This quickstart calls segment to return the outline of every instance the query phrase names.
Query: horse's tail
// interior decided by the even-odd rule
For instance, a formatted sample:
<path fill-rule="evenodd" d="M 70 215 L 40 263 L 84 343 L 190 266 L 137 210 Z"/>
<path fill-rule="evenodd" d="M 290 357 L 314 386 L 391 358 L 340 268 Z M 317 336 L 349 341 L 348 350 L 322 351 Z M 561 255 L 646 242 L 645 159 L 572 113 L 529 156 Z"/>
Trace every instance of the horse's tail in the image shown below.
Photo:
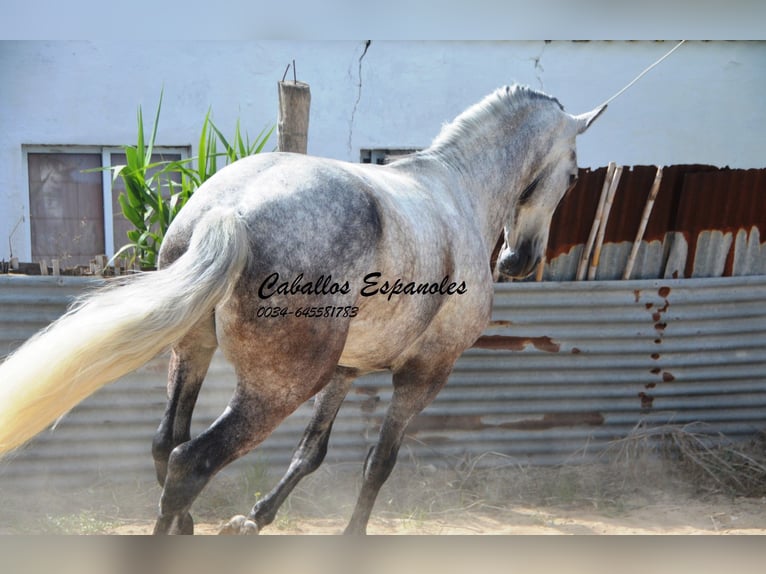
<path fill-rule="evenodd" d="M 0 455 L 20 446 L 96 390 L 141 366 L 184 335 L 230 293 L 248 258 L 249 247 L 245 223 L 236 213 L 216 210 L 208 213 L 196 226 L 187 251 L 171 265 L 159 271 L 137 275 L 117 285 L 108 286 L 83 299 L 61 318 L 29 340 L 0 365 Z"/>

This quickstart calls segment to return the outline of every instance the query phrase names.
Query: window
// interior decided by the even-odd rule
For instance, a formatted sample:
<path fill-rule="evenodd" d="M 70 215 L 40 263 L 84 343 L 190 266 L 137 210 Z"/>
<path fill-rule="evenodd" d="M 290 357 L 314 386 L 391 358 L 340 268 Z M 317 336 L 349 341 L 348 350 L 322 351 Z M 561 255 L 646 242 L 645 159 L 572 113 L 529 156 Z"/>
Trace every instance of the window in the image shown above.
<path fill-rule="evenodd" d="M 112 184 L 111 171 L 94 171 L 104 166 L 121 164 L 126 161 L 121 149 L 77 146 L 56 147 L 50 146 L 25 146 L 24 151 L 28 173 L 31 239 L 33 261 L 60 259 L 62 267 L 87 264 L 95 255 L 104 254 L 110 256 L 127 242 L 126 232 L 132 226 L 122 215 L 117 198 L 124 187 L 119 179 Z M 151 161 L 176 160 L 189 157 L 188 148 L 158 148 Z"/>
<path fill-rule="evenodd" d="M 407 155 L 417 152 L 419 148 L 377 148 L 373 149 L 360 149 L 360 163 L 371 163 L 379 165 L 383 165 Z"/>

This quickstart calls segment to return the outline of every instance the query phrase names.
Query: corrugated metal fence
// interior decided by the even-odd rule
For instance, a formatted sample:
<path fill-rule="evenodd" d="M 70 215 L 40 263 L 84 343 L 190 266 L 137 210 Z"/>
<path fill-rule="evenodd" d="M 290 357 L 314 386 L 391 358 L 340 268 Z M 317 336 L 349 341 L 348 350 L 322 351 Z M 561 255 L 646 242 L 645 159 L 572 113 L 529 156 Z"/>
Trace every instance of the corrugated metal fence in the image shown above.
<path fill-rule="evenodd" d="M 400 459 L 405 465 L 410 455 L 435 464 L 453 464 L 494 451 L 521 463 L 543 464 L 587 460 L 613 440 L 626 436 L 640 421 L 652 425 L 704 422 L 711 432 L 721 432 L 733 438 L 750 437 L 766 429 L 766 276 L 707 279 L 497 284 L 493 323 L 474 348 L 461 357 L 447 387 L 413 424 Z M 91 483 L 102 478 L 117 482 L 153 479 L 150 444 L 164 406 L 165 359 L 161 357 L 95 394 L 72 411 L 53 432 L 45 432 L 11 459 L 0 464 L 0 489 Z M 72 298 L 96 282 L 81 278 L 0 276 L 0 356 L 59 315 Z M 347 399 L 335 426 L 327 460 L 361 463 L 373 442 L 390 395 L 390 376 L 379 374 L 361 378 Z M 236 464 L 241 468 L 258 460 L 278 472 L 284 469 L 308 419 L 310 404 L 305 405 L 282 425 L 257 451 Z M 201 394 L 193 428 L 198 431 L 205 427 L 224 409 L 233 388 L 233 372 L 220 356 L 216 356 Z"/>

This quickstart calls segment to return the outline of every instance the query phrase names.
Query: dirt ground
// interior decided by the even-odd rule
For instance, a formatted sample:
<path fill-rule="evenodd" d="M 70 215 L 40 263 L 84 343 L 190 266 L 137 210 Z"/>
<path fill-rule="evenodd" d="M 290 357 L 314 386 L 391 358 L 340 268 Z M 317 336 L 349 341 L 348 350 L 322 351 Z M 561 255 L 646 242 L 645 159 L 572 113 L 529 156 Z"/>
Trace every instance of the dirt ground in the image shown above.
<path fill-rule="evenodd" d="M 407 464 L 397 467 L 380 494 L 367 532 L 371 534 L 387 535 L 512 534 L 766 534 L 766 491 L 752 488 L 746 495 L 704 475 L 679 470 L 678 464 L 632 460 L 629 464 L 587 465 L 533 468 L 516 466 L 481 468 L 471 464 L 446 469 Z M 0 534 L 101 534 L 134 535 L 151 533 L 160 491 L 156 484 L 115 487 L 104 483 L 78 492 L 58 493 L 48 490 L 25 495 L 0 490 Z M 324 535 L 341 533 L 352 511 L 359 482 L 357 465 L 325 465 L 299 485 L 282 508 L 274 523 L 263 529 L 262 535 Z M 278 477 L 257 467 L 245 473 L 216 477 L 192 507 L 197 534 L 217 534 L 221 524 L 236 514 L 246 514 L 255 500 L 274 485 Z"/>
<path fill-rule="evenodd" d="M 573 509 L 548 507 L 510 506 L 504 509 L 490 509 L 448 513 L 430 517 L 372 518 L 367 534 L 378 535 L 656 535 L 691 535 L 695 534 L 766 535 L 766 500 L 721 500 L 702 503 L 687 499 L 648 504 L 615 514 L 585 508 Z M 265 528 L 261 535 L 333 535 L 343 531 L 345 519 L 295 518 L 287 523 Z M 129 535 L 151 534 L 153 520 L 120 525 L 106 532 L 110 534 Z M 195 533 L 203 535 L 218 534 L 219 524 L 203 523 L 197 525 Z"/>

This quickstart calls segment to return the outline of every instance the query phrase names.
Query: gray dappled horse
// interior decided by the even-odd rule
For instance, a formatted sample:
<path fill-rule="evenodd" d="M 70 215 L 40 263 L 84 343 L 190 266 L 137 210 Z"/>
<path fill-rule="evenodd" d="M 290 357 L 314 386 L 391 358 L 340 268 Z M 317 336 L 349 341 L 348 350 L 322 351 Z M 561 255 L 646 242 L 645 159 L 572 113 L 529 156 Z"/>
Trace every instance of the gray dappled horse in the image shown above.
<path fill-rule="evenodd" d="M 408 423 L 432 401 L 446 382 L 456 360 L 478 338 L 490 319 L 493 294 L 492 250 L 501 234 L 505 236 L 496 271 L 512 277 L 528 276 L 543 256 L 553 211 L 577 177 L 575 140 L 605 108 L 575 117 L 566 113 L 555 98 L 517 85 L 495 91 L 445 127 L 428 149 L 385 166 L 363 165 L 282 153 L 263 154 L 243 159 L 221 170 L 200 188 L 171 225 L 161 251 L 161 270 L 122 280 L 79 302 L 69 313 L 19 349 L 0 366 L 0 453 L 18 447 L 98 388 L 140 366 L 169 345 L 171 349 L 167 408 L 152 446 L 158 478 L 163 490 L 155 533 L 192 533 L 191 503 L 217 471 L 256 447 L 291 413 L 315 395 L 314 413 L 284 478 L 248 515 L 233 518 L 223 530 L 248 534 L 270 523 L 291 489 L 323 460 L 334 419 L 354 379 L 367 372 L 391 370 L 394 392 L 376 444 L 365 461 L 361 491 L 346 533 L 364 533 L 377 495 L 393 467 Z M 236 370 L 237 387 L 226 411 L 195 439 L 190 437 L 191 413 L 214 351 L 219 345 Z"/>

